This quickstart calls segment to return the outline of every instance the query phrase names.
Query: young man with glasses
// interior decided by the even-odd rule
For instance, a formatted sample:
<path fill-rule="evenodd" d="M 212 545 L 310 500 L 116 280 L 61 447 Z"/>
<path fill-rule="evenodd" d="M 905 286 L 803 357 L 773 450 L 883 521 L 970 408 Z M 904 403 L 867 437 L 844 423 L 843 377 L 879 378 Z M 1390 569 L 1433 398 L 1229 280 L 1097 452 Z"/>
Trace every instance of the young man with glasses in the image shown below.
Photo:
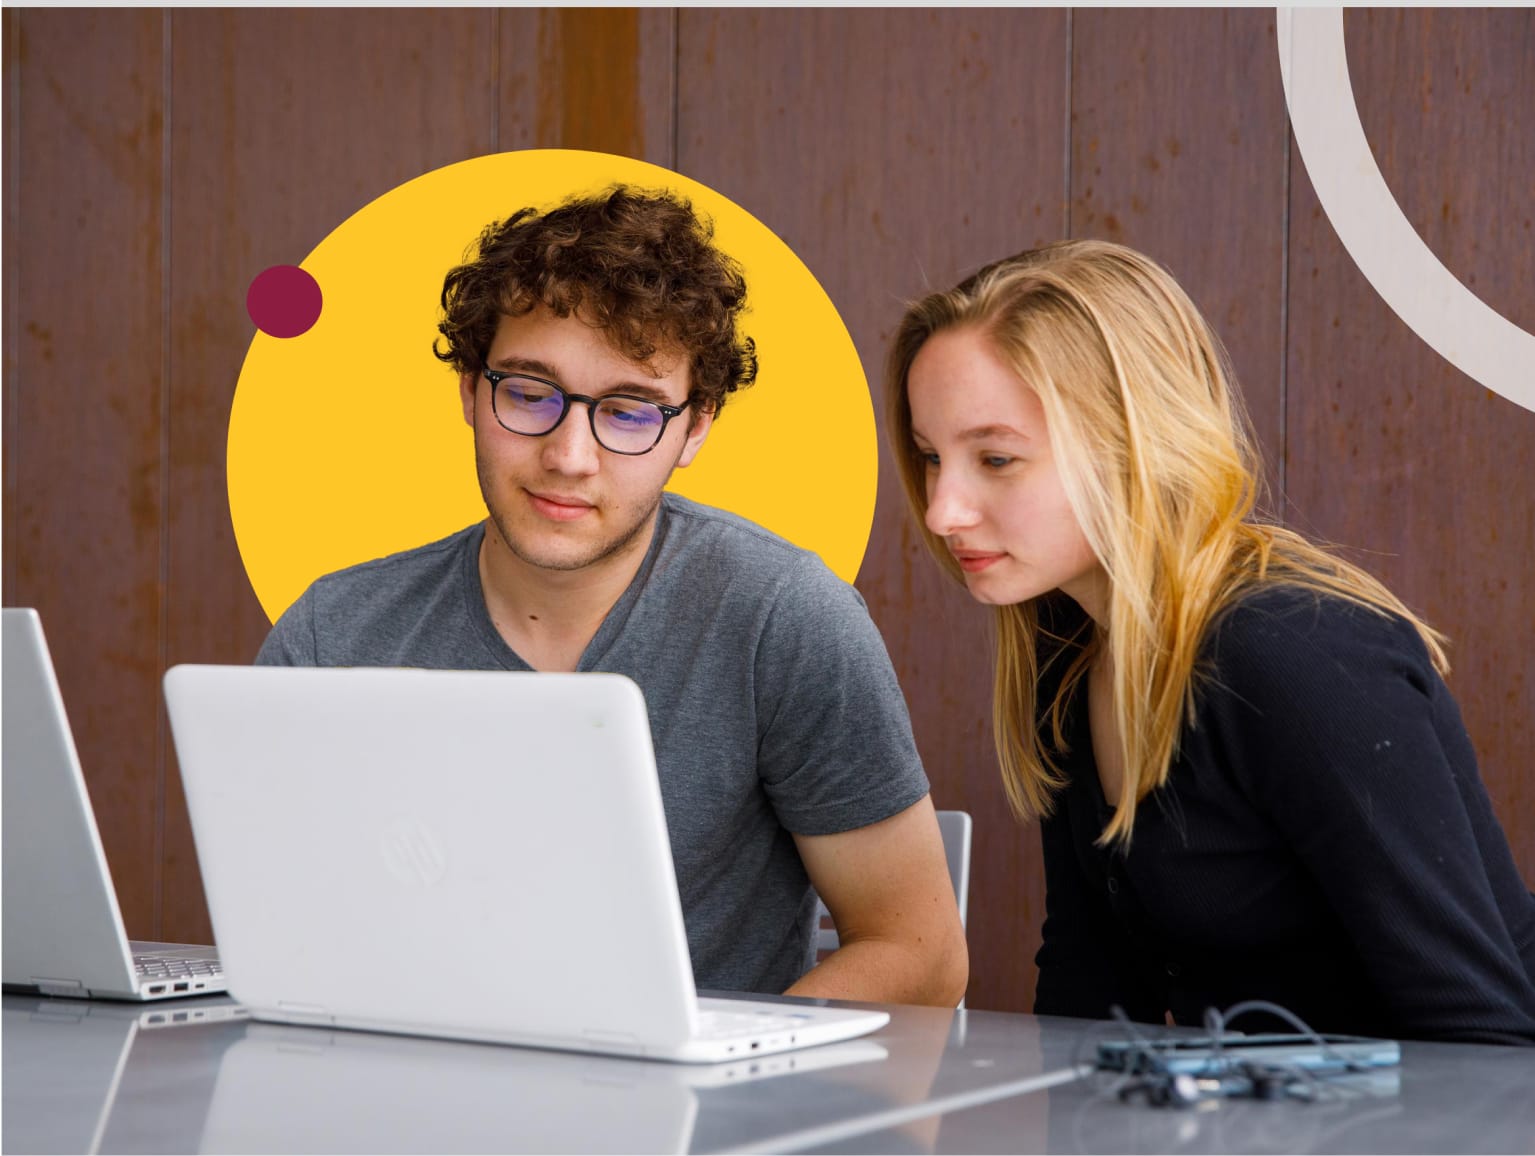
<path fill-rule="evenodd" d="M 742 518 L 662 492 L 673 469 L 691 464 L 730 393 L 755 379 L 755 350 L 736 325 L 747 287 L 684 200 L 620 186 L 540 214 L 528 208 L 484 230 L 475 257 L 446 275 L 439 357 L 457 369 L 488 519 L 439 542 L 319 578 L 280 619 L 260 652 L 258 663 L 620 672 L 636 680 L 646 697 L 695 977 L 700 988 L 953 1005 L 963 996 L 969 964 L 929 792 L 889 658 L 858 594 L 812 555 Z M 842 947 L 815 966 L 813 885 L 835 916 Z"/>

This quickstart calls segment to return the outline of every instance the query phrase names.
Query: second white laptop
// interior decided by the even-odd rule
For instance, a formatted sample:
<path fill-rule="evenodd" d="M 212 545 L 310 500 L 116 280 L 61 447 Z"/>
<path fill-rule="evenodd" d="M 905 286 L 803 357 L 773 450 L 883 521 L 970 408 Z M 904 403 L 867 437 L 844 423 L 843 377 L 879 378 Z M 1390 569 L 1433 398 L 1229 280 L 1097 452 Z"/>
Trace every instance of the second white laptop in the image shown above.
<path fill-rule="evenodd" d="M 0 687 L 3 704 L 3 840 L 3 985 L 60 997 L 154 1000 L 219 992 L 225 987 L 214 947 L 128 940 L 39 615 L 31 608 L 3 609 L 3 682 Z"/>
<path fill-rule="evenodd" d="M 885 1012 L 696 998 L 643 696 L 634 682 L 619 675 L 254 667 L 177 666 L 165 675 L 166 696 L 211 916 L 231 992 L 260 1019 L 698 1062 L 720 1062 L 861 1036 L 889 1021 Z"/>

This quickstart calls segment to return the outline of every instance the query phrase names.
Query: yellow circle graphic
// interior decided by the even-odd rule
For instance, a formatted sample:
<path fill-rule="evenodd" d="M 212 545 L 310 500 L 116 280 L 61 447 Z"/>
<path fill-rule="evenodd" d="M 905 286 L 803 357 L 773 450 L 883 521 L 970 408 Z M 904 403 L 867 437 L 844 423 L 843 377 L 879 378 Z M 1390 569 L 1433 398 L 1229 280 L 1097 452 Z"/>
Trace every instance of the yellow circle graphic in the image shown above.
<path fill-rule="evenodd" d="M 761 364 L 756 385 L 730 398 L 694 464 L 673 474 L 669 490 L 735 512 L 816 553 L 844 580 L 854 580 L 868 543 L 877 484 L 877 437 L 868 386 L 856 349 L 833 305 L 809 270 L 775 234 L 731 200 L 675 172 L 633 159 L 577 150 L 527 150 L 483 156 L 429 172 L 382 195 L 335 228 L 300 264 L 323 290 L 323 309 L 314 325 L 297 337 L 279 338 L 257 331 L 242 368 L 231 412 L 227 464 L 228 493 L 235 535 L 248 576 L 267 615 L 274 621 L 315 578 L 337 569 L 431 542 L 486 517 L 476 477 L 472 432 L 463 420 L 456 375 L 433 356 L 443 278 L 485 226 L 529 205 L 543 208 L 616 182 L 677 192 L 714 223 L 717 245 L 741 263 L 749 289 L 742 329 L 756 341 Z"/>

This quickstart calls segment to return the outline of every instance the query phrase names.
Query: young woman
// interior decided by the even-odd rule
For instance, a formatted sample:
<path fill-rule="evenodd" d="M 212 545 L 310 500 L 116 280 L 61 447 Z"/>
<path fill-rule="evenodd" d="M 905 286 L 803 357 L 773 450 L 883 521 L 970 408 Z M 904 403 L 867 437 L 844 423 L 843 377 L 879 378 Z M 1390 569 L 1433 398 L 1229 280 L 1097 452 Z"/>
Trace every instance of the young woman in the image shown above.
<path fill-rule="evenodd" d="M 1221 345 L 1169 273 L 1121 245 L 1062 242 L 1000 262 L 909 309 L 896 336 L 887 378 L 891 436 L 909 500 L 940 564 L 995 610 L 998 641 L 994 704 L 996 741 L 1007 795 L 1020 816 L 1041 816 L 1047 895 L 1035 1012 L 1102 1018 L 1117 1004 L 1137 1020 L 1199 1024 L 1206 1010 L 1260 997 L 1280 1004 L 1322 1031 L 1535 1044 L 1535 898 L 1521 880 L 1483 785 L 1458 709 L 1441 677 L 1447 668 L 1440 637 L 1369 574 L 1253 513 L 1260 466 Z"/>

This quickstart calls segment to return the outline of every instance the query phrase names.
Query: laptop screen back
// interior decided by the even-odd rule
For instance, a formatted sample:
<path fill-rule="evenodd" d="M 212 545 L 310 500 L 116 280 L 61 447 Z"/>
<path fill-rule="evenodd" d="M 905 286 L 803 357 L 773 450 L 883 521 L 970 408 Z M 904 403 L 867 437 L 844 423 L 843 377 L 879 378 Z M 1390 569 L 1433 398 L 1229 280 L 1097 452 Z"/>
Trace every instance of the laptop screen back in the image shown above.
<path fill-rule="evenodd" d="M 695 995 L 642 693 L 620 675 L 181 666 L 166 674 L 166 694 L 214 927 L 232 994 L 251 1007 L 355 1026 L 559 1045 L 588 1040 L 654 1043 L 685 1039 L 694 1027 Z"/>

